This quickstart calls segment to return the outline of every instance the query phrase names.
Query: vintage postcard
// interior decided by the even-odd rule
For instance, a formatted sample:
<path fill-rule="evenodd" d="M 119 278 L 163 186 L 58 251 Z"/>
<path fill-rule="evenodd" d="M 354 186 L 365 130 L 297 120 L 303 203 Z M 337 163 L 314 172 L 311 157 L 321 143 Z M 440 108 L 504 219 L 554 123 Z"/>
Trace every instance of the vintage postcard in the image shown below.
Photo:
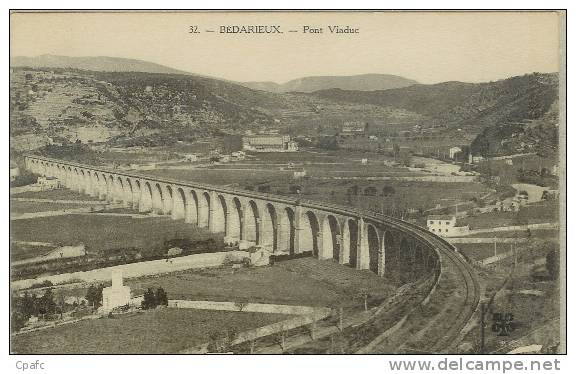
<path fill-rule="evenodd" d="M 565 57 L 566 13 L 557 11 L 15 11 L 10 12 L 10 353 L 15 354 L 542 354 L 565 354 L 565 175 Z"/>

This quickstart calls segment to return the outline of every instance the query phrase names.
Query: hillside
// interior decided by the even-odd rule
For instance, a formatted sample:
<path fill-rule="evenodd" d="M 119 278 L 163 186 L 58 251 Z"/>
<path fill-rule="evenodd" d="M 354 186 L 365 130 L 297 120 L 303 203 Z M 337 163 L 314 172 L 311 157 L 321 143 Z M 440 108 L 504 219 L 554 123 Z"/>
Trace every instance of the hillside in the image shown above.
<path fill-rule="evenodd" d="M 226 81 L 191 75 L 132 72 L 99 72 L 64 68 L 13 68 L 10 77 L 10 130 L 11 136 L 31 134 L 72 141 L 95 142 L 153 136 L 158 140 L 160 134 L 170 137 L 200 137 L 224 131 L 238 133 L 248 129 L 277 128 L 283 130 L 295 127 L 299 133 L 313 133 L 324 127 L 338 128 L 343 121 L 359 119 L 376 122 L 410 122 L 420 119 L 419 115 L 400 109 L 353 103 L 339 103 L 310 96 L 279 94 L 254 90 Z M 45 138 L 33 142 L 32 147 L 46 142 Z M 28 135 L 23 141 L 22 148 L 31 142 Z"/>
<path fill-rule="evenodd" d="M 274 92 L 312 92 L 321 90 L 332 89 L 353 90 L 364 91 L 385 90 L 410 86 L 417 83 L 416 81 L 393 75 L 383 74 L 362 74 L 364 75 L 344 76 L 320 76 L 306 77 L 292 80 L 283 84 L 279 84 L 272 82 L 243 82 L 239 84 L 253 89 Z"/>
<path fill-rule="evenodd" d="M 427 118 L 427 123 L 421 123 L 425 126 L 440 126 L 466 128 L 479 133 L 486 126 L 503 123 L 523 122 L 540 118 L 549 110 L 552 104 L 558 97 L 558 74 L 540 74 L 536 73 L 493 82 L 476 84 L 456 82 L 448 82 L 431 85 L 414 85 L 409 87 L 380 91 L 367 92 L 361 91 L 348 91 L 336 89 L 319 91 L 311 94 L 316 97 L 343 103 L 361 103 L 379 106 L 401 108 L 421 115 Z"/>
<path fill-rule="evenodd" d="M 165 144 L 181 139 L 193 139 L 225 133 L 239 134 L 247 130 L 277 129 L 295 135 L 328 135 L 338 133 L 341 125 L 348 120 L 369 123 L 371 132 L 385 136 L 397 136 L 402 131 L 412 131 L 411 138 L 427 139 L 472 139 L 485 131 L 486 139 L 479 142 L 483 154 L 487 148 L 489 154 L 534 149 L 539 143 L 554 147 L 558 112 L 558 78 L 556 74 L 532 74 L 494 82 L 476 84 L 456 82 L 427 85 L 416 84 L 407 87 L 377 91 L 323 90 L 310 93 L 277 93 L 250 89 L 231 82 L 193 75 L 134 72 L 110 72 L 81 70 L 68 68 L 13 68 L 10 75 L 10 133 L 16 149 L 36 149 L 52 140 L 58 142 L 79 140 L 84 143 L 110 142 L 114 144 L 137 145 Z"/>
<path fill-rule="evenodd" d="M 66 68 L 97 71 L 120 72 L 141 72 L 171 74 L 188 74 L 186 72 L 171 68 L 162 65 L 140 60 L 123 58 L 101 56 L 89 57 L 75 57 L 52 55 L 46 54 L 34 57 L 16 56 L 10 58 L 10 67 L 17 67 L 44 68 Z"/>

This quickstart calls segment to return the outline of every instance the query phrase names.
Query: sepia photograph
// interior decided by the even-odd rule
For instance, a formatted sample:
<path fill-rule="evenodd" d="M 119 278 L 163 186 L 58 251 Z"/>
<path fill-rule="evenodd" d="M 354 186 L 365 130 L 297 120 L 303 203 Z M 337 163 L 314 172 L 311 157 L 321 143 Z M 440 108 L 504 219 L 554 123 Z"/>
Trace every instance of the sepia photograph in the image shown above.
<path fill-rule="evenodd" d="M 562 10 L 361 11 L 11 10 L 9 16 L 9 264 L 9 354 L 14 355 L 197 355 L 204 354 L 277 355 L 566 354 L 566 12 Z"/>

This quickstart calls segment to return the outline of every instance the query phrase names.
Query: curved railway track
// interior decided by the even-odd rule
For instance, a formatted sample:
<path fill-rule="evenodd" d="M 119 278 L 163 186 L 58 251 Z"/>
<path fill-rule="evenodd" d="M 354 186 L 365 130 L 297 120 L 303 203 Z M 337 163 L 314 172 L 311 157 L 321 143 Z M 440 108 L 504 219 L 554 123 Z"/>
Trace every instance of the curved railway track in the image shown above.
<path fill-rule="evenodd" d="M 471 266 L 463 256 L 456 251 L 456 248 L 443 239 L 431 233 L 427 230 L 419 226 L 397 219 L 377 214 L 373 215 L 383 217 L 386 221 L 391 220 L 400 225 L 407 231 L 414 233 L 427 242 L 435 249 L 439 256 L 441 269 L 440 277 L 446 276 L 451 269 L 453 275 L 457 275 L 460 281 L 456 281 L 462 285 L 461 291 L 464 295 L 461 305 L 456 315 L 451 314 L 445 317 L 453 322 L 445 332 L 443 336 L 439 336 L 436 342 L 426 350 L 433 352 L 441 352 L 450 346 L 470 320 L 478 307 L 481 295 L 481 289 L 475 272 Z M 438 282 L 440 285 L 441 279 Z"/>
<path fill-rule="evenodd" d="M 212 190 L 219 192 L 239 195 L 251 198 L 262 199 L 283 203 L 302 206 L 308 208 L 325 210 L 350 216 L 354 216 L 393 227 L 411 235 L 425 243 L 437 253 L 439 261 L 440 271 L 438 282 L 444 288 L 462 286 L 453 289 L 454 301 L 460 306 L 455 316 L 452 312 L 444 318 L 450 321 L 450 325 L 434 343 L 425 349 L 434 352 L 441 352 L 453 344 L 455 340 L 472 317 L 479 303 L 481 290 L 474 270 L 464 257 L 456 251 L 455 247 L 436 235 L 421 227 L 402 220 L 376 213 L 334 204 L 243 190 L 222 186 L 217 186 L 200 183 L 183 181 L 150 175 L 108 169 L 103 167 L 86 165 L 68 161 L 64 161 L 37 156 L 30 156 L 37 159 L 110 173 L 127 176 L 146 179 L 152 179 L 162 182 Z"/>
<path fill-rule="evenodd" d="M 452 321 L 449 327 L 430 347 L 426 347 L 426 350 L 432 352 L 441 352 L 453 344 L 455 340 L 473 316 L 479 304 L 481 293 L 481 289 L 475 272 L 472 267 L 464 257 L 456 251 L 455 247 L 440 237 L 421 227 L 399 219 L 372 212 L 361 211 L 357 209 L 344 207 L 333 204 L 307 201 L 308 204 L 317 205 L 334 209 L 342 209 L 348 212 L 353 212 L 366 218 L 392 225 L 397 227 L 405 232 L 412 233 L 420 239 L 428 243 L 431 248 L 434 248 L 439 257 L 441 270 L 440 277 L 445 277 L 450 273 L 457 277 L 455 283 L 463 286 L 458 290 L 454 290 L 463 294 L 457 314 L 450 313 L 445 319 Z M 440 283 L 441 279 L 437 282 Z"/>

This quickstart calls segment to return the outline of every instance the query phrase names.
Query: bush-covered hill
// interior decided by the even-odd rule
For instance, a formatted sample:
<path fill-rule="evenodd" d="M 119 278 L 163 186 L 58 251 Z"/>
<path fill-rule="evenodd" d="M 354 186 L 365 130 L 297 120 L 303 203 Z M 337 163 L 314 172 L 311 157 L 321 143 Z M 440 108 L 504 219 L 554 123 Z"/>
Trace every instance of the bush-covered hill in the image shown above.
<path fill-rule="evenodd" d="M 417 83 L 416 81 L 398 76 L 386 74 L 361 74 L 363 75 L 343 76 L 314 76 L 295 79 L 282 84 L 278 84 L 273 82 L 244 82 L 240 84 L 249 88 L 274 92 L 311 92 L 328 89 L 336 89 L 365 91 L 380 90 L 384 90 L 409 86 Z"/>
<path fill-rule="evenodd" d="M 537 119 L 541 117 L 549 110 L 551 105 L 558 97 L 558 74 L 530 74 L 493 82 L 476 84 L 457 82 L 448 82 L 430 85 L 413 85 L 408 87 L 381 91 L 348 91 L 337 89 L 318 91 L 310 95 L 340 102 L 352 102 L 400 108 L 423 115 L 432 123 L 458 127 L 469 126 L 481 127 L 500 123 Z"/>
<path fill-rule="evenodd" d="M 375 131 L 393 129 L 412 129 L 416 124 L 424 128 L 434 128 L 437 136 L 450 132 L 462 131 L 468 135 L 486 135 L 476 143 L 485 148 L 487 140 L 490 144 L 488 153 L 499 153 L 526 148 L 526 144 L 546 144 L 554 147 L 555 126 L 558 120 L 558 78 L 556 74 L 531 74 L 493 82 L 476 84 L 456 82 L 427 85 L 418 84 L 407 87 L 377 91 L 350 91 L 335 89 L 304 93 L 275 93 L 251 89 L 231 82 L 193 75 L 132 72 L 109 72 L 51 68 L 16 68 L 10 70 L 10 133 L 18 149 L 33 148 L 46 144 L 49 136 L 55 142 L 80 140 L 85 143 L 109 141 L 143 145 L 149 144 L 150 138 L 172 140 L 178 137 L 195 138 L 227 132 L 241 133 L 245 130 L 274 128 L 298 134 L 335 134 L 345 121 L 364 121 Z M 148 138 L 142 142 L 132 140 Z"/>
<path fill-rule="evenodd" d="M 80 131 L 94 137 L 94 141 L 105 141 L 112 138 L 146 136 L 160 132 L 192 132 L 200 136 L 216 131 L 237 131 L 274 127 L 284 129 L 295 125 L 304 131 L 322 126 L 338 128 L 344 120 L 362 120 L 380 122 L 410 122 L 421 117 L 401 109 L 353 103 L 340 103 L 311 96 L 274 93 L 250 89 L 230 82 L 191 75 L 132 72 L 101 72 L 67 69 L 47 69 L 13 68 L 10 79 L 11 114 L 11 136 L 29 133 L 43 133 L 53 137 L 73 138 Z"/>

